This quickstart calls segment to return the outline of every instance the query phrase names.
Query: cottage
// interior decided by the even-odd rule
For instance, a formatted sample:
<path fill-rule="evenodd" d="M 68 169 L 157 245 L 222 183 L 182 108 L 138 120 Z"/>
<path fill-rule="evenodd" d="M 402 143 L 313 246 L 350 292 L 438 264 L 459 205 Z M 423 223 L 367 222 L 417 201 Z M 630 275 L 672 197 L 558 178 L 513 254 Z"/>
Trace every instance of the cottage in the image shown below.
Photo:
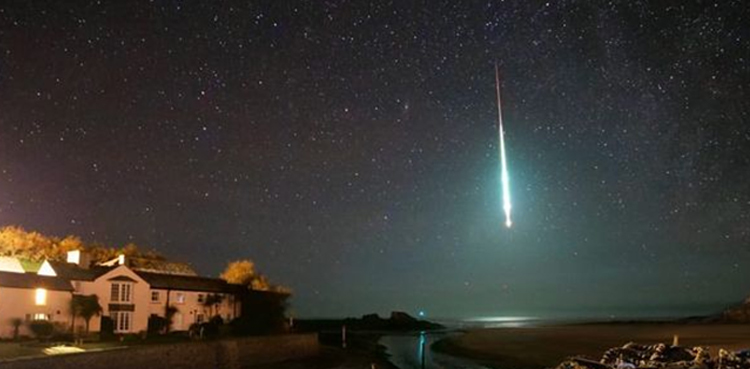
<path fill-rule="evenodd" d="M 96 295 L 103 309 L 102 316 L 112 319 L 115 333 L 135 333 L 147 330 L 150 316 L 165 317 L 172 312 L 172 331 L 186 330 L 194 323 L 201 323 L 217 315 L 228 321 L 239 316 L 241 312 L 240 299 L 236 296 L 244 290 L 241 286 L 229 284 L 221 279 L 200 277 L 190 269 L 170 263 L 149 263 L 147 269 L 131 264 L 122 256 L 102 264 L 92 265 L 85 253 L 77 250 L 69 253 L 67 262 L 44 261 L 35 271 L 20 269 L 14 260 L 0 260 L 0 297 L 0 338 L 12 337 L 15 328 L 11 321 L 18 318 L 24 321 L 39 320 L 48 320 L 62 327 L 74 326 L 78 330 L 82 330 L 86 322 L 78 316 L 74 322 L 70 309 L 70 302 L 73 295 Z M 90 321 L 90 331 L 95 332 L 101 330 L 101 317 Z M 29 333 L 24 330 L 21 334 Z"/>
<path fill-rule="evenodd" d="M 16 327 L 15 321 L 21 323 L 18 327 L 20 335 L 28 335 L 29 333 L 24 323 L 34 320 L 45 320 L 62 325 L 69 324 L 70 320 L 69 307 L 73 289 L 69 282 L 53 277 L 40 276 L 35 274 L 0 271 L 0 337 L 6 338 L 14 336 Z"/>

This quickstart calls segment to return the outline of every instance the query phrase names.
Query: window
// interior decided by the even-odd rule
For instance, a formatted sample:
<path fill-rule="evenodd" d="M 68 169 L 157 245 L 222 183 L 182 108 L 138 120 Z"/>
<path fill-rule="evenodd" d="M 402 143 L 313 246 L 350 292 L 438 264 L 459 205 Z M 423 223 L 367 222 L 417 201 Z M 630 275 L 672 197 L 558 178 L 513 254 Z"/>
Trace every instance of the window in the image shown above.
<path fill-rule="evenodd" d="M 112 283 L 111 288 L 111 295 L 110 297 L 112 302 L 132 302 L 132 283 Z"/>
<path fill-rule="evenodd" d="M 202 294 L 198 294 L 197 296 L 197 300 L 199 303 L 203 303 L 204 301 L 204 295 Z"/>
<path fill-rule="evenodd" d="M 132 312 L 122 311 L 111 312 L 111 317 L 114 324 L 114 328 L 115 332 L 120 333 L 125 332 L 129 332 L 131 328 L 132 316 Z"/>
<path fill-rule="evenodd" d="M 158 291 L 152 291 L 151 294 L 151 301 L 154 302 L 159 302 L 160 298 L 160 295 Z"/>
<path fill-rule="evenodd" d="M 185 302 L 185 297 L 184 293 L 180 292 L 177 292 L 175 296 L 176 302 L 181 304 Z"/>
<path fill-rule="evenodd" d="M 49 316 L 47 314 L 41 313 L 35 313 L 33 317 L 33 320 L 37 321 L 40 320 L 49 320 Z"/>
<path fill-rule="evenodd" d="M 125 283 L 121 285 L 121 297 L 120 301 L 123 302 L 130 302 L 131 300 L 131 289 L 132 285 L 129 283 Z"/>
<path fill-rule="evenodd" d="M 43 306 L 46 305 L 47 295 L 47 290 L 42 288 L 37 288 L 35 292 L 35 305 L 39 306 Z"/>

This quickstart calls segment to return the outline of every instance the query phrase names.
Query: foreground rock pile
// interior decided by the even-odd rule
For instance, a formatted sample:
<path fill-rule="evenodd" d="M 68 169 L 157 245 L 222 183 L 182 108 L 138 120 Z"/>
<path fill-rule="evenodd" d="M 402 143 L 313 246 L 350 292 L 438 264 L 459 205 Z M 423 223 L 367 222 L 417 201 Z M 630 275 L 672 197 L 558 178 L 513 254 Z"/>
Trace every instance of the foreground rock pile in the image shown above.
<path fill-rule="evenodd" d="M 750 369 L 750 352 L 745 351 L 737 353 L 720 350 L 717 357 L 712 358 L 707 348 L 700 347 L 688 348 L 663 344 L 649 345 L 642 345 L 634 343 L 629 343 L 621 347 L 617 347 L 607 350 L 599 361 L 575 357 L 569 359 L 558 365 L 556 369 L 636 369 L 717 369 Z"/>

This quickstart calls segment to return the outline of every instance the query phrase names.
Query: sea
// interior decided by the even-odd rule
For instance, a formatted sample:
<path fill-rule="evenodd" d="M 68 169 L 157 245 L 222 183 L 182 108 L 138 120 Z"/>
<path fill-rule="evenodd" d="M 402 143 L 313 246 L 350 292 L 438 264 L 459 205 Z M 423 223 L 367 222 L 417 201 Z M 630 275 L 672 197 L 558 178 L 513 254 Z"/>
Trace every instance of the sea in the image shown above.
<path fill-rule="evenodd" d="M 436 331 L 427 331 L 382 336 L 379 343 L 385 347 L 391 363 L 401 369 L 513 369 L 511 368 L 495 368 L 483 363 L 464 358 L 456 357 L 431 350 L 432 344 L 451 335 L 458 335 L 468 329 L 497 328 L 524 328 L 533 329 L 540 326 L 583 323 L 635 321 L 666 321 L 693 316 L 706 315 L 706 309 L 702 308 L 692 309 L 672 309 L 654 310 L 646 312 L 622 311 L 593 314 L 559 314 L 551 316 L 502 316 L 455 319 L 427 319 L 444 325 L 447 329 Z"/>

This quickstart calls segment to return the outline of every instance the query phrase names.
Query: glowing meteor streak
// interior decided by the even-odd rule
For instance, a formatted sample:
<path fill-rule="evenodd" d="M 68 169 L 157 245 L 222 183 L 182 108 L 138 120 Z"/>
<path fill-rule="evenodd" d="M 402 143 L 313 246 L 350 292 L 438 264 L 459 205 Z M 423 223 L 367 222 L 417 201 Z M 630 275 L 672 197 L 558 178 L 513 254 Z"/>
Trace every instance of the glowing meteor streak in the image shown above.
<path fill-rule="evenodd" d="M 499 141 L 499 151 L 501 163 L 501 179 L 503 202 L 503 209 L 505 213 L 506 222 L 505 223 L 506 227 L 510 228 L 512 226 L 511 213 L 511 204 L 508 172 L 504 136 L 504 131 L 502 117 L 499 78 L 499 71 L 496 63 L 495 67 L 496 71 L 496 89 L 497 97 Z"/>

